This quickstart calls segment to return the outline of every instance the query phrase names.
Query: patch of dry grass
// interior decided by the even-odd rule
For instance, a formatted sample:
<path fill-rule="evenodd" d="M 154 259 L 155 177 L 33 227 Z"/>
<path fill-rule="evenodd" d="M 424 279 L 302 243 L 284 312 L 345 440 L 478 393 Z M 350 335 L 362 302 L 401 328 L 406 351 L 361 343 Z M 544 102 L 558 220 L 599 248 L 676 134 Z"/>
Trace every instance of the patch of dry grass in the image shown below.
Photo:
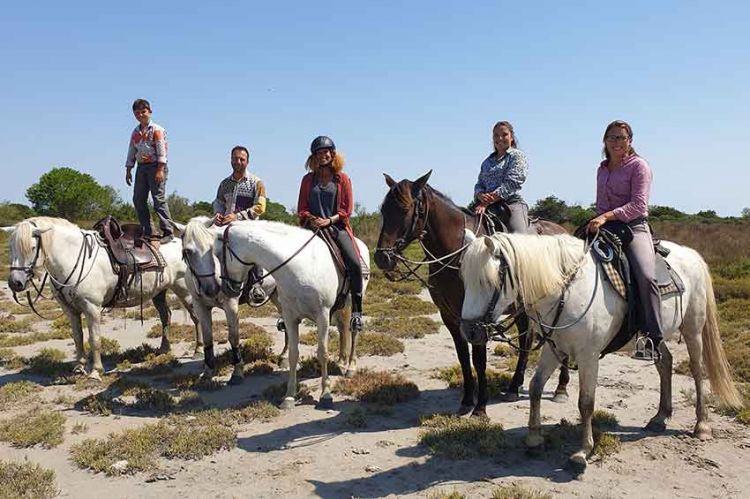
<path fill-rule="evenodd" d="M 151 306 L 143 308 L 143 320 L 147 320 L 159 317 L 158 316 L 158 312 L 155 307 Z M 125 312 L 125 318 L 130 319 L 141 320 L 141 312 L 139 308 L 135 310 L 129 310 Z"/>
<path fill-rule="evenodd" d="M 118 341 L 115 339 L 100 335 L 100 352 L 103 360 L 114 360 L 118 359 L 121 352 L 121 347 Z M 84 352 L 88 357 L 90 354 L 90 345 L 87 340 L 84 344 Z"/>
<path fill-rule="evenodd" d="M 498 399 L 508 388 L 512 379 L 512 374 L 508 372 L 504 372 L 496 370 L 488 366 L 485 372 L 487 378 L 488 396 L 491 399 Z M 463 377 L 460 364 L 455 364 L 449 367 L 437 369 L 432 376 L 435 379 L 440 379 L 448 383 L 449 388 L 459 389 L 463 387 Z M 472 368 L 472 375 L 476 380 L 476 373 Z"/>
<path fill-rule="evenodd" d="M 603 458 L 616 454 L 621 450 L 622 446 L 620 438 L 616 435 L 606 432 L 600 432 L 594 431 L 594 445 L 593 454 Z"/>
<path fill-rule="evenodd" d="M 389 334 L 398 338 L 421 338 L 428 334 L 437 334 L 441 324 L 427 317 L 377 317 L 368 319 L 365 326 L 368 331 L 374 331 Z"/>
<path fill-rule="evenodd" d="M 66 357 L 64 352 L 58 349 L 50 348 L 43 348 L 38 354 L 25 360 L 26 367 L 23 372 L 54 378 L 67 375 L 70 371 L 70 364 L 63 361 Z"/>
<path fill-rule="evenodd" d="M 615 414 L 601 409 L 594 410 L 592 417 L 592 425 L 600 429 L 613 429 L 618 428 L 619 422 Z"/>
<path fill-rule="evenodd" d="M 430 493 L 427 497 L 430 499 L 464 499 L 467 497 L 455 490 L 450 492 L 446 492 L 442 491 Z"/>
<path fill-rule="evenodd" d="M 31 326 L 34 321 L 31 317 L 18 318 L 12 315 L 0 317 L 0 333 L 21 333 L 29 331 Z"/>
<path fill-rule="evenodd" d="M 0 387 L 0 406 L 7 407 L 18 404 L 22 402 L 26 402 L 37 397 L 38 393 L 42 391 L 43 387 L 41 385 L 25 380 L 20 380 L 22 381 L 12 382 Z"/>
<path fill-rule="evenodd" d="M 2 460 L 0 464 L 0 483 L 2 487 L 0 495 L 5 498 L 12 499 L 19 498 L 50 499 L 58 495 L 59 491 L 56 484 L 55 471 L 41 467 L 39 464 L 26 461 L 22 463 Z"/>
<path fill-rule="evenodd" d="M 51 329 L 49 332 L 42 332 L 36 331 L 25 334 L 0 334 L 0 348 L 23 346 L 56 339 L 70 339 L 71 335 L 67 332 L 57 329 Z"/>
<path fill-rule="evenodd" d="M 506 442 L 503 426 L 486 418 L 463 418 L 447 415 L 434 415 L 423 419 L 419 422 L 423 429 L 420 433 L 419 443 L 430 449 L 433 454 L 452 459 L 489 458 L 498 457 L 505 452 Z"/>
<path fill-rule="evenodd" d="M 63 439 L 65 417 L 61 413 L 54 411 L 34 409 L 27 413 L 0 422 L 0 440 L 8 442 L 17 447 L 31 447 L 39 444 L 46 448 L 52 448 L 62 443 Z"/>
<path fill-rule="evenodd" d="M 495 489 L 490 497 L 492 499 L 553 499 L 553 495 L 538 489 L 526 487 L 515 483 L 510 485 L 501 485 L 499 488 Z"/>
<path fill-rule="evenodd" d="M 367 369 L 360 369 L 350 378 L 339 379 L 333 387 L 334 392 L 354 397 L 364 402 L 380 405 L 388 406 L 414 399 L 419 396 L 419 389 L 415 384 L 407 380 L 403 375 Z"/>
<path fill-rule="evenodd" d="M 111 433 L 108 437 L 101 439 L 88 439 L 72 447 L 70 451 L 71 459 L 80 467 L 109 475 L 128 474 L 158 468 L 158 458 L 195 460 L 222 450 L 228 450 L 236 446 L 236 436 L 233 430 L 223 425 L 209 426 L 197 423 L 197 418 L 181 418 L 164 420 L 137 428 L 124 430 L 120 433 Z M 126 465 L 120 468 L 112 465 L 120 461 L 127 461 Z"/>
<path fill-rule="evenodd" d="M 366 312 L 368 316 L 375 317 L 381 316 L 384 317 L 391 317 L 395 316 L 402 317 L 411 317 L 423 315 L 430 315 L 438 312 L 438 308 L 433 304 L 414 295 L 396 295 L 391 299 L 386 301 L 376 302 L 367 306 Z"/>
<path fill-rule="evenodd" d="M 247 305 L 240 306 L 238 315 L 240 319 L 266 317 L 281 317 L 275 306 L 270 301 L 261 307 L 254 307 Z"/>
<path fill-rule="evenodd" d="M 316 357 L 305 357 L 299 360 L 297 373 L 298 379 L 307 379 L 319 377 L 322 375 L 319 362 Z M 342 374 L 340 367 L 336 362 L 329 358 L 327 364 L 328 376 L 334 376 Z"/>
<path fill-rule="evenodd" d="M 262 397 L 267 401 L 278 404 L 284 399 L 287 389 L 287 382 L 270 385 L 263 390 Z M 300 400 L 311 400 L 312 396 L 308 387 L 298 382 L 296 396 L 295 397 Z"/>

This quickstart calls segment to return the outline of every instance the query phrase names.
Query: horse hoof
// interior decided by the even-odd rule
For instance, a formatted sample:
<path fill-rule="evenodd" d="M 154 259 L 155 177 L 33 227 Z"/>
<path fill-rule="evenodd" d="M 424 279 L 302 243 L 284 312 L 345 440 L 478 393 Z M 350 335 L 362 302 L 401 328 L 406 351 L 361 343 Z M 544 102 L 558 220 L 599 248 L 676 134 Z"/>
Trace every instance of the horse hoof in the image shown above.
<path fill-rule="evenodd" d="M 489 420 L 489 418 L 484 408 L 480 409 L 474 409 L 471 415 L 472 418 L 476 418 L 484 420 Z"/>
<path fill-rule="evenodd" d="M 694 429 L 694 436 L 701 441 L 706 441 L 712 439 L 713 437 L 711 428 L 705 423 L 697 423 Z"/>
<path fill-rule="evenodd" d="M 584 455 L 576 454 L 569 458 L 568 463 L 574 475 L 579 475 L 583 474 L 586 470 L 587 466 L 587 461 Z"/>
<path fill-rule="evenodd" d="M 319 401 L 316 405 L 316 409 L 323 410 L 328 410 L 333 409 L 334 406 L 332 397 L 328 396 L 326 397 L 321 397 Z"/>
<path fill-rule="evenodd" d="M 85 365 L 78 364 L 73 370 L 73 374 L 76 375 L 86 376 L 87 374 Z"/>
<path fill-rule="evenodd" d="M 238 375 L 233 374 L 228 381 L 228 385 L 237 386 L 237 385 L 241 385 L 243 382 L 243 377 Z"/>
<path fill-rule="evenodd" d="M 504 392 L 500 394 L 499 399 L 502 402 L 515 402 L 521 399 L 517 392 Z"/>
<path fill-rule="evenodd" d="M 458 416 L 465 416 L 469 414 L 473 411 L 474 407 L 473 405 L 461 405 L 457 413 Z"/>
<path fill-rule="evenodd" d="M 102 380 L 101 376 L 98 370 L 94 369 L 91 373 L 88 374 L 88 379 L 89 379 L 101 382 Z"/>
<path fill-rule="evenodd" d="M 662 421 L 651 420 L 646 426 L 645 429 L 648 431 L 656 433 L 662 433 L 666 431 L 666 423 Z"/>
<path fill-rule="evenodd" d="M 566 393 L 557 393 L 553 396 L 552 401 L 556 403 L 563 403 L 568 402 L 569 398 L 568 394 Z"/>
<path fill-rule="evenodd" d="M 195 350 L 192 357 L 193 360 L 202 360 L 204 357 L 204 351 L 202 350 Z"/>
<path fill-rule="evenodd" d="M 295 404 L 295 399 L 292 397 L 286 397 L 282 402 L 280 405 L 280 409 L 285 410 L 283 411 L 288 411 L 294 408 Z"/>

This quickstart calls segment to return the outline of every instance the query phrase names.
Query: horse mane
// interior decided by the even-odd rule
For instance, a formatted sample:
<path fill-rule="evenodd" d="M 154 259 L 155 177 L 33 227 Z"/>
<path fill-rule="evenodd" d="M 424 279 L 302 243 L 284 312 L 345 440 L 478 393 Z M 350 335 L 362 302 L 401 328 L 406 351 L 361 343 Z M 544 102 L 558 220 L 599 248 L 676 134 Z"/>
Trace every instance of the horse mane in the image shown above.
<path fill-rule="evenodd" d="M 192 243 L 203 252 L 213 246 L 215 239 L 215 234 L 211 232 L 211 230 L 205 226 L 205 223 L 211 219 L 209 217 L 199 216 L 190 219 L 184 228 L 183 240 L 185 244 Z"/>
<path fill-rule="evenodd" d="M 67 220 L 62 218 L 42 216 L 28 218 L 17 223 L 14 230 L 11 234 L 9 242 L 15 253 L 19 254 L 24 260 L 32 257 L 32 237 L 34 229 L 50 229 L 57 226 L 74 228 L 78 226 Z M 46 231 L 41 234 L 42 247 L 48 247 L 51 242 L 52 235 L 50 231 Z"/>
<path fill-rule="evenodd" d="M 569 278 L 579 269 L 584 255 L 582 240 L 566 234 L 549 236 L 539 235 L 497 233 L 490 236 L 508 265 L 523 301 L 527 306 L 531 306 L 540 300 L 561 289 Z M 469 280 L 478 279 L 481 286 L 499 286 L 499 273 L 500 261 L 492 255 L 483 238 L 473 242 L 467 250 L 461 265 L 462 276 Z"/>

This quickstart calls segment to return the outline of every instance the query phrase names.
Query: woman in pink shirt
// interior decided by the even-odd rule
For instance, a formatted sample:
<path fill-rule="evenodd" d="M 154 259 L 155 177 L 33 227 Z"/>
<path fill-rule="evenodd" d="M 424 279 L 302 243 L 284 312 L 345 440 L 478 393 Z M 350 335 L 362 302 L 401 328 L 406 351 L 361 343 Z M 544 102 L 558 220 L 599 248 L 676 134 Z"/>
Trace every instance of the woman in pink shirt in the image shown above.
<path fill-rule="evenodd" d="M 636 342 L 635 358 L 651 360 L 658 356 L 658 348 L 663 336 L 661 322 L 661 299 L 655 275 L 655 254 L 651 232 L 647 220 L 652 174 L 648 163 L 636 153 L 632 145 L 633 132 L 629 124 L 620 120 L 610 123 L 606 128 L 603 139 L 604 145 L 603 153 L 605 157 L 598 168 L 596 206 L 597 216 L 588 223 L 589 232 L 595 232 L 607 222 L 619 221 L 628 224 L 633 233 L 633 240 L 625 249 L 643 308 L 640 329 L 644 336 Z"/>

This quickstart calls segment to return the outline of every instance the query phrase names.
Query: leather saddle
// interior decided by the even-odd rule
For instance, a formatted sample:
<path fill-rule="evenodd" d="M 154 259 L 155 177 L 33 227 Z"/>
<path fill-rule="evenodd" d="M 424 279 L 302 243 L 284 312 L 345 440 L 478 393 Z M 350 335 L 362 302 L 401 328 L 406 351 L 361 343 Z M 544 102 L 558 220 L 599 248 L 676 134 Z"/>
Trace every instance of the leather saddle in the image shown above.
<path fill-rule="evenodd" d="M 509 232 L 508 227 L 511 214 L 510 209 L 506 201 L 500 200 L 490 206 L 485 212 L 483 219 L 483 226 L 486 235 L 492 235 L 498 232 Z M 534 234 L 542 234 L 542 227 L 536 222 L 540 221 L 538 217 L 527 217 L 527 232 Z M 474 215 L 475 202 L 473 202 L 467 207 L 462 210 L 469 215 Z"/>
<path fill-rule="evenodd" d="M 345 305 L 346 299 L 350 290 L 350 281 L 342 253 L 336 241 L 334 232 L 331 230 L 325 229 L 318 231 L 318 235 L 327 245 L 337 271 L 343 278 L 343 283 L 337 295 L 334 305 L 331 309 L 331 316 Z M 360 262 L 363 273 L 366 268 L 364 262 Z M 368 277 L 363 275 L 364 278 Z"/>
<path fill-rule="evenodd" d="M 629 262 L 625 250 L 633 239 L 632 229 L 625 222 L 606 222 L 600 230 L 600 237 L 593 245 L 591 249 L 592 253 L 602 269 L 605 277 L 613 287 L 628 304 L 628 312 L 618 333 L 604 350 L 602 356 L 620 349 L 626 345 L 639 329 L 641 307 L 641 298 L 638 294 L 634 279 L 631 275 Z M 660 239 L 654 239 L 655 263 L 655 276 L 661 297 L 683 294 L 685 289 L 684 282 L 677 272 L 671 267 L 665 257 L 669 254 L 670 250 L 662 246 Z M 582 238 L 590 237 L 586 229 L 588 222 L 576 230 L 575 235 Z"/>

